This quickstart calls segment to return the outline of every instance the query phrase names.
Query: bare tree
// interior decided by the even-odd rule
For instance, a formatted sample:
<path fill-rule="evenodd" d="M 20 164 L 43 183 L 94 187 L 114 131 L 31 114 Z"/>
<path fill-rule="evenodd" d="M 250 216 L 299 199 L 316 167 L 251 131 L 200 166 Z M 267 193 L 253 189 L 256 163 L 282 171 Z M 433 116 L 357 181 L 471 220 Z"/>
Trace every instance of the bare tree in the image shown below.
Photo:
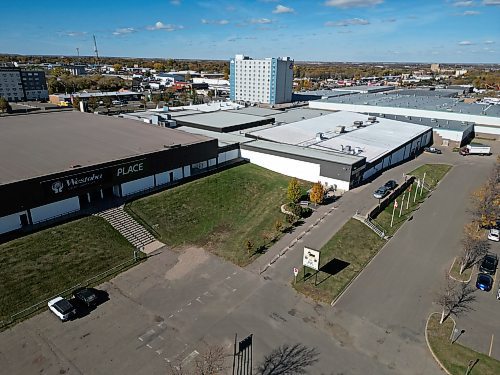
<path fill-rule="evenodd" d="M 274 350 L 264 358 L 264 360 L 257 368 L 257 374 L 262 375 L 293 375 L 306 374 L 306 369 L 318 361 L 319 352 L 314 348 L 310 348 L 298 343 L 293 345 L 285 344 Z"/>
<path fill-rule="evenodd" d="M 441 324 L 451 315 L 458 316 L 473 309 L 471 305 L 476 299 L 474 292 L 477 290 L 468 283 L 464 283 L 453 280 L 446 275 L 445 276 L 445 283 L 441 291 L 436 296 L 435 302 L 441 306 L 442 308 L 440 323 Z"/>
<path fill-rule="evenodd" d="M 460 258 L 460 274 L 462 274 L 466 269 L 470 268 L 480 260 L 488 251 L 489 247 L 489 243 L 483 239 L 476 223 L 469 223 L 464 226 L 464 236 L 462 240 L 462 250 Z"/>
<path fill-rule="evenodd" d="M 226 367 L 226 360 L 227 356 L 225 352 L 223 347 L 218 345 L 210 345 L 200 358 L 197 358 L 195 363 L 196 371 L 195 373 L 198 375 L 211 375 L 222 374 Z"/>

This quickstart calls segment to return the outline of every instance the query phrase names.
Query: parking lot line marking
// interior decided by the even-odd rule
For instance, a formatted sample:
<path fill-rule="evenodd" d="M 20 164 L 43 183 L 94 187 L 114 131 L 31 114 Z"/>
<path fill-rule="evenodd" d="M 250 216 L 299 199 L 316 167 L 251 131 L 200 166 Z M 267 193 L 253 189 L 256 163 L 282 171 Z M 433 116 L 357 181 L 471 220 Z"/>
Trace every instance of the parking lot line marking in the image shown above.
<path fill-rule="evenodd" d="M 233 289 L 232 291 L 233 293 L 237 291 L 237 289 Z"/>
<path fill-rule="evenodd" d="M 150 329 L 147 333 L 147 334 L 151 335 L 155 333 L 155 330 L 154 329 Z"/>
<path fill-rule="evenodd" d="M 184 365 L 185 365 L 192 361 L 195 357 L 199 355 L 199 352 L 198 352 L 195 350 L 192 352 L 181 361 L 181 364 Z"/>
<path fill-rule="evenodd" d="M 172 314 L 168 317 L 171 318 L 175 315 Z"/>
<path fill-rule="evenodd" d="M 231 279 L 231 276 L 227 276 L 226 279 L 227 280 Z"/>
<path fill-rule="evenodd" d="M 181 309 L 176 312 L 179 313 L 183 311 L 182 307 Z"/>
<path fill-rule="evenodd" d="M 208 291 L 207 291 L 202 294 L 206 296 L 210 293 Z"/>
<path fill-rule="evenodd" d="M 151 349 L 152 349 L 152 346 L 150 344 L 146 344 L 146 346 Z"/>
<path fill-rule="evenodd" d="M 164 357 L 164 359 L 166 362 L 170 363 L 170 360 L 166 357 Z"/>
<path fill-rule="evenodd" d="M 142 341 L 143 341 L 143 338 L 142 337 L 138 337 L 139 340 Z"/>
<path fill-rule="evenodd" d="M 156 350 L 156 352 L 158 355 L 162 355 L 161 354 L 163 350 L 159 349 L 160 350 Z"/>
<path fill-rule="evenodd" d="M 163 325 L 166 324 L 163 320 L 162 322 L 161 322 L 158 324 L 157 325 L 158 327 L 163 328 Z"/>
<path fill-rule="evenodd" d="M 203 303 L 200 299 L 200 297 L 197 297 L 196 300 L 198 302 L 201 304 L 203 304 Z"/>
<path fill-rule="evenodd" d="M 235 273 L 234 271 L 232 275 L 236 275 L 237 273 L 237 271 L 235 271 Z"/>
<path fill-rule="evenodd" d="M 163 336 L 160 335 L 158 336 L 161 340 L 165 340 Z"/>
<path fill-rule="evenodd" d="M 492 334 L 491 339 L 489 351 L 489 356 L 491 357 L 492 350 L 494 337 L 494 334 Z"/>
<path fill-rule="evenodd" d="M 192 302 L 190 302 L 186 305 L 188 306 L 191 306 Z"/>

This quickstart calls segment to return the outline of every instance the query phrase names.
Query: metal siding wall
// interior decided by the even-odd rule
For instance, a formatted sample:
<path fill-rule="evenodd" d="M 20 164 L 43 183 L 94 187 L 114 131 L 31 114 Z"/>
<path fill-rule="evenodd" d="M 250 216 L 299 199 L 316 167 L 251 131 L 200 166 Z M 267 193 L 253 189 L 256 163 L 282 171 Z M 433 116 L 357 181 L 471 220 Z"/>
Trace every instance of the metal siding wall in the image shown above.
<path fill-rule="evenodd" d="M 158 174 L 155 175 L 156 182 L 156 186 L 159 186 L 167 184 L 170 182 L 169 174 L 166 172 Z"/>
<path fill-rule="evenodd" d="M 409 144 L 405 146 L 404 157 L 404 159 L 407 159 L 409 157 L 411 149 L 411 144 Z"/>
<path fill-rule="evenodd" d="M 80 210 L 79 197 L 73 197 L 64 200 L 37 207 L 30 209 L 33 224 L 43 221 L 59 216 Z"/>
<path fill-rule="evenodd" d="M 215 166 L 217 163 L 217 159 L 215 158 L 211 159 L 208 162 L 209 167 Z"/>
<path fill-rule="evenodd" d="M 154 176 L 149 176 L 140 179 L 128 182 L 122 184 L 122 195 L 125 196 L 149 189 L 154 187 Z"/>
<path fill-rule="evenodd" d="M 191 175 L 191 173 L 190 166 L 184 166 L 183 171 L 183 176 L 186 177 L 190 177 Z"/>
<path fill-rule="evenodd" d="M 384 169 L 388 167 L 389 165 L 390 167 L 391 162 L 391 158 L 392 157 L 388 156 L 384 158 L 383 161 L 382 169 Z"/>
<path fill-rule="evenodd" d="M 20 215 L 25 214 L 26 214 L 26 211 L 24 211 L 1 217 L 0 218 L 0 234 L 9 232 L 15 230 L 20 229 L 21 227 Z"/>
<path fill-rule="evenodd" d="M 183 178 L 182 169 L 183 168 L 178 168 L 168 172 L 173 172 L 173 181 L 175 181 L 179 180 Z"/>
<path fill-rule="evenodd" d="M 392 153 L 391 161 L 391 165 L 397 164 L 403 160 L 404 160 L 405 148 L 402 148 L 398 150 L 393 154 Z"/>

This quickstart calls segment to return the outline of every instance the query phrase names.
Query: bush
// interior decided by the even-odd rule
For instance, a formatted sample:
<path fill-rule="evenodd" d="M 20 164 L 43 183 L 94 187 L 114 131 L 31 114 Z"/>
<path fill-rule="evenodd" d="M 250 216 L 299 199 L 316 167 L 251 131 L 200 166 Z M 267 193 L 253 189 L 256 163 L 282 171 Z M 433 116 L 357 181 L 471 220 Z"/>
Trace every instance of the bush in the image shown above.
<path fill-rule="evenodd" d="M 288 206 L 289 211 L 291 211 L 296 217 L 300 218 L 304 218 L 308 217 L 312 214 L 312 210 L 310 208 L 306 207 L 302 207 L 301 205 L 294 203 L 290 203 Z"/>

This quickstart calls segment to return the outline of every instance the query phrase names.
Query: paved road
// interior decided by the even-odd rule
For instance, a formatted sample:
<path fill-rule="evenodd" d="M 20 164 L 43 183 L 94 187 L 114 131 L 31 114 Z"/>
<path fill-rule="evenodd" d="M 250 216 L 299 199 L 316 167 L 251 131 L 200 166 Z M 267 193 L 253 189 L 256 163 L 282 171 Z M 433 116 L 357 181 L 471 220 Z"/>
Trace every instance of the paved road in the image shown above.
<path fill-rule="evenodd" d="M 311 302 L 294 292 L 288 285 L 292 267 L 300 263 L 302 248 L 298 245 L 261 276 L 257 266 L 241 269 L 195 248 L 181 254 L 166 250 L 101 286 L 109 293 L 110 299 L 88 315 L 63 324 L 47 311 L 0 334 L 0 368 L 6 373 L 126 374 L 164 374 L 170 363 L 190 365 L 210 343 L 222 343 L 229 352 L 235 331 L 242 337 L 250 333 L 255 335 L 255 363 L 273 348 L 283 343 L 300 342 L 320 349 L 321 359 L 310 374 L 440 374 L 423 343 L 423 322 L 432 308 L 432 290 L 455 254 L 459 237 L 449 234 L 459 232 L 466 219 L 465 210 L 459 203 L 465 201 L 469 190 L 482 182 L 491 163 L 482 159 L 458 159 L 458 164 L 432 196 L 381 252 L 333 308 Z M 348 193 L 337 202 L 338 207 L 304 238 L 303 244 L 320 248 L 342 224 L 357 210 L 368 210 L 373 203 L 373 187 L 433 159 L 435 155 L 424 155 L 418 159 L 389 171 L 372 184 Z M 265 256 L 282 249 L 280 243 Z M 443 156 L 439 161 L 458 156 L 453 154 Z M 423 232 L 428 245 L 421 247 Z"/>

